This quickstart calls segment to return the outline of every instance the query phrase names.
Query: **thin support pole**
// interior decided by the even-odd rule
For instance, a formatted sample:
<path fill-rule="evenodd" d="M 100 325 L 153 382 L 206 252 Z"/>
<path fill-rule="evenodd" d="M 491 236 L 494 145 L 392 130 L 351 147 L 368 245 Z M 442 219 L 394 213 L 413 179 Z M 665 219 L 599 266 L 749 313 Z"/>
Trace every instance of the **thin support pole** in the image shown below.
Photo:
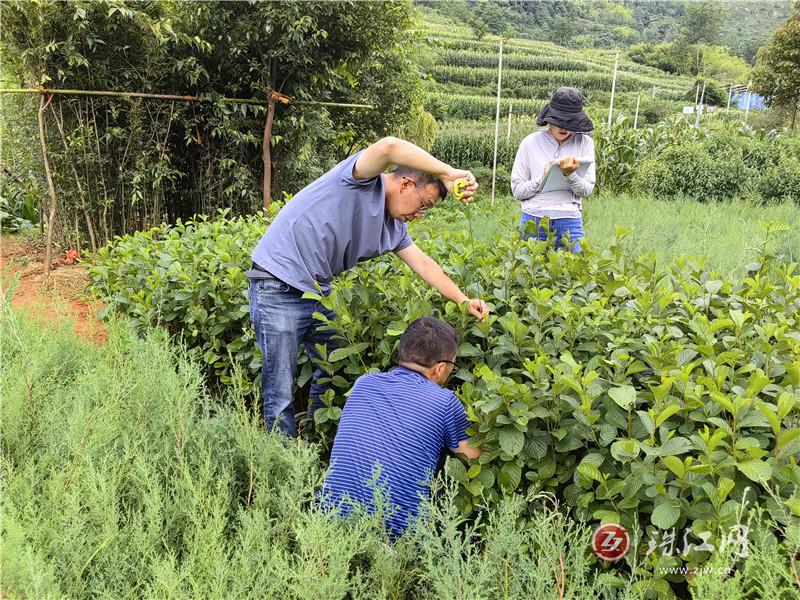
<path fill-rule="evenodd" d="M 619 51 L 616 52 L 615 59 L 614 68 L 612 80 L 612 85 L 608 116 L 608 120 L 607 124 L 610 129 L 612 121 L 614 101 L 618 67 Z"/>
<path fill-rule="evenodd" d="M 699 104 L 696 106 L 695 127 L 699 127 L 700 121 L 700 116 L 703 111 L 704 96 L 707 82 L 708 81 L 704 80 L 702 90 L 700 94 Z"/>
<path fill-rule="evenodd" d="M 271 97 L 263 135 L 262 146 L 263 174 L 262 206 L 265 211 L 267 210 L 271 201 L 271 181 L 272 177 L 271 160 L 271 137 L 276 101 Z"/>
<path fill-rule="evenodd" d="M 500 38 L 499 52 L 498 75 L 496 108 L 495 131 L 493 160 L 491 202 L 494 206 L 496 186 L 496 175 L 497 159 L 499 132 L 500 110 L 501 89 L 502 81 L 502 68 L 503 46 L 503 37 Z"/>
<path fill-rule="evenodd" d="M 232 103 L 262 105 L 269 105 L 269 99 L 224 97 L 220 98 L 194 96 L 188 95 L 162 94 L 138 92 L 123 92 L 107 90 L 87 90 L 32 88 L 9 88 L 0 90 L 0 94 L 31 94 L 36 93 L 50 95 L 97 96 L 155 99 L 164 100 L 179 100 L 189 102 L 195 101 L 202 102 L 214 102 L 220 100 L 227 103 Z M 317 101 L 301 101 L 290 99 L 287 104 L 322 106 L 344 108 L 362 108 L 373 109 L 374 105 Z"/>
<path fill-rule="evenodd" d="M 733 84 L 732 82 L 729 86 L 729 90 L 727 102 L 726 111 L 729 111 L 732 97 Z"/>
<path fill-rule="evenodd" d="M 744 122 L 746 124 L 748 119 L 751 101 L 752 94 L 751 89 L 752 81 L 749 80 L 747 90 L 747 101 Z"/>
<path fill-rule="evenodd" d="M 46 243 L 45 274 L 45 278 L 49 277 L 52 260 L 52 252 L 53 232 L 55 224 L 57 205 L 57 198 L 50 168 L 46 145 L 46 139 L 44 119 L 44 113 L 49 103 L 44 94 L 41 97 L 38 113 L 38 120 L 39 134 L 46 177 L 50 198 L 50 202 Z"/>
<path fill-rule="evenodd" d="M 638 119 L 639 110 L 641 94 L 640 92 L 637 96 L 637 99 L 635 113 L 635 114 L 633 127 L 635 131 L 637 129 Z"/>

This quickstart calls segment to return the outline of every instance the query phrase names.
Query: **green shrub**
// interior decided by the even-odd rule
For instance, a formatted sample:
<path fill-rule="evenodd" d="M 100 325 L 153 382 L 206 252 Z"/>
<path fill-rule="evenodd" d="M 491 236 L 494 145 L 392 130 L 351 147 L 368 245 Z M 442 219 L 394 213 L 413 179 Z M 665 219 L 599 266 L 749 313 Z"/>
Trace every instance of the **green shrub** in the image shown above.
<path fill-rule="evenodd" d="M 450 475 L 462 485 L 458 502 L 464 515 L 516 491 L 553 493 L 583 520 L 616 520 L 648 537 L 675 526 L 711 532 L 715 543 L 736 518 L 733 508 L 744 502 L 764 507 L 777 522 L 792 523 L 798 515 L 800 428 L 795 425 L 800 409 L 800 281 L 792 265 L 777 263 L 766 252 L 741 283 L 733 285 L 680 259 L 668 270 L 656 270 L 650 260 L 629 258 L 618 243 L 600 255 L 587 248 L 582 255 L 548 252 L 546 244 L 505 237 L 470 244 L 465 233 L 442 232 L 417 242 L 473 295 L 480 295 L 494 310 L 487 323 L 477 323 L 390 258 L 378 259 L 339 276 L 333 294 L 321 301 L 339 315 L 333 325 L 343 350 L 320 362 L 334 386 L 316 417 L 319 434 L 330 442 L 347 392 L 355 378 L 369 370 L 391 368 L 400 335 L 411 320 L 434 312 L 454 325 L 460 333 L 459 368 L 453 379 L 474 423 L 474 433 L 486 452 L 470 466 L 451 461 Z M 262 228 L 245 220 L 192 223 L 117 242 L 125 248 L 137 247 L 133 260 L 128 252 L 106 251 L 94 272 L 96 289 L 125 299 L 119 306 L 139 320 L 176 313 L 169 322 L 192 329 L 183 338 L 200 346 L 203 357 L 209 344 L 237 349 L 207 362 L 214 374 L 232 372 L 234 363 L 255 368 L 253 339 L 246 324 L 240 271 Z M 177 306 L 173 297 L 183 289 L 219 325 L 219 315 L 228 315 L 216 337 L 206 324 L 198 324 L 194 304 Z M 175 264 L 189 261 L 192 249 L 197 281 L 166 276 L 184 269 Z M 209 273 L 237 273 L 229 280 L 230 289 L 208 288 Z M 653 557 L 646 569 L 680 566 L 677 558 L 657 561 Z M 707 556 L 699 552 L 684 558 L 692 566 Z M 788 227 L 772 224 L 772 232 Z"/>
<path fill-rule="evenodd" d="M 757 181 L 757 189 L 760 197 L 766 200 L 793 200 L 800 204 L 800 160 L 782 154 L 776 163 L 769 166 L 759 173 Z"/>
<path fill-rule="evenodd" d="M 725 147 L 717 152 L 713 152 L 712 144 L 697 141 L 667 148 L 658 157 L 637 168 L 637 172 L 632 181 L 632 190 L 639 192 L 649 192 L 661 198 L 677 196 L 685 196 L 703 200 L 720 200 L 731 199 L 743 194 L 747 190 L 752 178 L 752 171 L 747 168 L 743 158 L 741 146 L 737 148 Z"/>
<path fill-rule="evenodd" d="M 8 598 L 168 597 L 414 599 L 471 597 L 470 589 L 487 598 L 556 597 L 562 583 L 575 600 L 665 598 L 673 593 L 661 574 L 654 579 L 648 569 L 601 566 L 589 551 L 591 528 L 569 519 L 562 507 L 543 496 L 506 495 L 478 522 L 466 521 L 454 503 L 459 484 L 436 485 L 435 501 L 423 505 L 427 520 L 388 547 L 380 515 L 358 514 L 347 520 L 329 519 L 312 505 L 324 471 L 316 445 L 265 434 L 234 392 L 225 402 L 210 398 L 200 389 L 201 368 L 157 331 L 137 340 L 121 323 L 111 327 L 108 344 L 100 349 L 79 340 L 67 322 L 43 335 L 40 324 L 19 318 L 4 305 L 0 329 L 0 381 L 2 424 L 3 525 L 0 540 L 0 585 Z M 731 574 L 732 557 L 728 551 L 714 555 L 711 571 L 697 576 L 688 590 L 694 598 L 791 598 L 795 585 L 789 558 L 797 552 L 797 532 L 787 527 L 784 539 L 776 539 L 769 518 L 744 515 L 753 532 L 746 557 Z"/>
<path fill-rule="evenodd" d="M 249 305 L 245 273 L 250 265 L 250 253 L 279 207 L 272 203 L 272 212 L 266 221 L 260 216 L 224 218 L 228 211 L 220 211 L 219 218 L 164 224 L 153 229 L 116 239 L 113 243 L 99 250 L 90 271 L 93 292 L 103 298 L 111 310 L 126 315 L 135 329 L 142 333 L 159 324 L 185 342 L 206 366 L 206 373 L 211 383 L 234 384 L 250 389 L 253 379 L 250 375 L 260 367 L 261 361 L 249 323 Z"/>

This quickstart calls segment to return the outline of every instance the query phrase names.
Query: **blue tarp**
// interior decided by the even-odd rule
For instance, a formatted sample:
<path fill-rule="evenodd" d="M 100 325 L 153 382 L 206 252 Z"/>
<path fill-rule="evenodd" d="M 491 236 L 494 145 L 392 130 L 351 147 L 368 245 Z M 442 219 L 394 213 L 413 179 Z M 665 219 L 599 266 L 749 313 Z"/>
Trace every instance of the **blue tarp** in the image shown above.
<path fill-rule="evenodd" d="M 766 110 L 767 108 L 764 97 L 754 93 L 752 93 L 750 99 L 750 110 Z M 748 95 L 747 91 L 739 94 L 736 94 L 732 97 L 731 104 L 742 110 L 747 110 Z"/>

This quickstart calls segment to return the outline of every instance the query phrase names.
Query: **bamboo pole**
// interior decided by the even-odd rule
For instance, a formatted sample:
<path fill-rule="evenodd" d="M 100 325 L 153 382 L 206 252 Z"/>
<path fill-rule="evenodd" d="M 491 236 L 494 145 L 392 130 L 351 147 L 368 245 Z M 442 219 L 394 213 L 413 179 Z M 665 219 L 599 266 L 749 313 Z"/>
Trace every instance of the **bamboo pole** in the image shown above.
<path fill-rule="evenodd" d="M 169 100 L 179 100 L 189 102 L 210 102 L 220 100 L 224 102 L 233 103 L 261 105 L 269 105 L 269 99 L 223 97 L 219 98 L 185 95 L 147 93 L 141 92 L 123 92 L 108 90 L 87 90 L 32 88 L 8 88 L 0 90 L 0 94 L 31 94 L 36 93 L 50 95 L 97 96 L 139 98 Z M 321 106 L 344 108 L 362 108 L 373 109 L 374 105 L 364 104 L 328 102 L 320 101 L 302 101 L 291 99 L 290 104 Z"/>
<path fill-rule="evenodd" d="M 640 92 L 638 96 L 637 94 L 637 99 L 635 113 L 635 114 L 633 127 L 635 131 L 637 129 L 639 110 L 641 93 Z"/>
<path fill-rule="evenodd" d="M 53 231 L 55 223 L 57 204 L 57 198 L 50 168 L 46 145 L 45 127 L 43 114 L 47 107 L 44 94 L 42 94 L 38 111 L 38 126 L 43 159 L 50 198 L 50 202 L 46 243 L 45 274 L 45 278 L 49 277 L 52 259 L 52 249 Z"/>
<path fill-rule="evenodd" d="M 493 159 L 492 182 L 491 202 L 494 206 L 496 185 L 496 170 L 499 134 L 500 107 L 502 76 L 503 37 L 500 38 L 499 53 L 498 78 L 497 87 L 496 114 L 494 145 Z"/>

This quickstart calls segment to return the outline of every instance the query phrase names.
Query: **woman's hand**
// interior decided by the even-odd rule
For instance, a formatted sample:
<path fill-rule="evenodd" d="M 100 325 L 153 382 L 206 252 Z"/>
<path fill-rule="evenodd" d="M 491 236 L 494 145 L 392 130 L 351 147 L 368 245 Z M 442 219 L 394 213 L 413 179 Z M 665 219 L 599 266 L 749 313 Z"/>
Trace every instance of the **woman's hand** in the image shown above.
<path fill-rule="evenodd" d="M 569 176 L 578 169 L 580 165 L 580 161 L 573 156 L 569 156 L 561 159 L 558 162 L 559 167 L 565 176 Z"/>

